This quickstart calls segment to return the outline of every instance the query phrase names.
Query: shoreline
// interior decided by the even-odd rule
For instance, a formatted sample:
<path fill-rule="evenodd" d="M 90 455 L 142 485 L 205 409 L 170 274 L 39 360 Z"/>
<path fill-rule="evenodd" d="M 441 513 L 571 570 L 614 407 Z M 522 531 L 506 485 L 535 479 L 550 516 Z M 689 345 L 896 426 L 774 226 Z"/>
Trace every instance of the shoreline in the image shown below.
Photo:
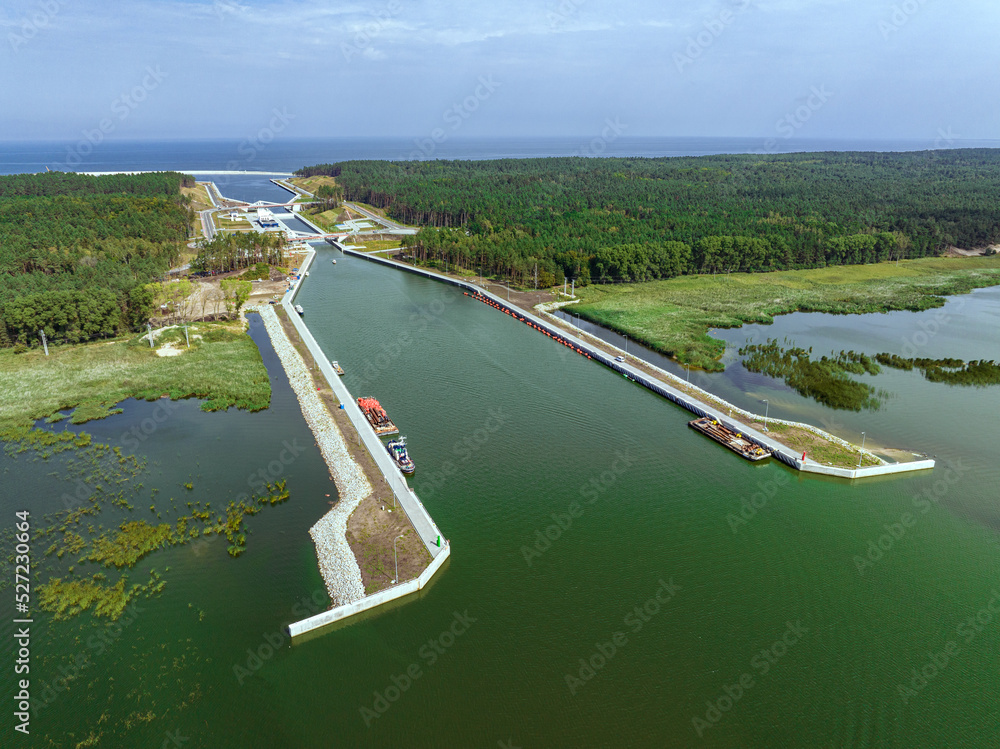
<path fill-rule="evenodd" d="M 291 381 L 294 375 L 299 383 L 295 391 L 304 415 L 315 436 L 338 488 L 339 502 L 309 530 L 316 546 L 321 569 L 334 605 L 331 609 L 287 626 L 292 639 L 423 590 L 450 557 L 450 545 L 389 457 L 384 447 L 344 384 L 333 371 L 326 356 L 293 306 L 294 300 L 316 255 L 316 250 L 310 247 L 300 269 L 300 277 L 283 297 L 281 304 L 289 323 L 319 371 L 312 373 L 273 307 L 269 305 L 246 309 L 260 313 L 277 352 L 281 348 L 290 353 L 287 359 L 278 355 Z M 348 537 L 348 529 L 353 513 L 376 491 L 364 471 L 352 457 L 333 414 L 319 396 L 322 379 L 328 384 L 335 401 L 356 432 L 375 468 L 382 476 L 417 537 L 427 550 L 430 560 L 418 575 L 406 581 L 394 580 L 390 586 L 367 595 L 357 556 Z"/>
<path fill-rule="evenodd" d="M 875 466 L 850 468 L 828 465 L 798 454 L 790 447 L 742 422 L 724 414 L 705 402 L 702 398 L 758 421 L 764 421 L 759 415 L 751 414 L 717 396 L 680 380 L 677 376 L 642 361 L 655 372 L 644 372 L 630 364 L 617 362 L 593 343 L 583 340 L 583 336 L 592 337 L 576 327 L 541 310 L 542 315 L 559 323 L 552 323 L 532 312 L 505 300 L 473 282 L 367 253 L 341 248 L 345 253 L 466 289 L 482 296 L 499 309 L 515 310 L 540 331 L 560 342 L 565 341 L 587 352 L 588 356 L 637 383 L 700 416 L 709 416 L 767 450 L 776 458 L 790 467 L 803 472 L 849 479 L 855 479 L 932 469 L 935 465 L 933 458 L 904 463 L 889 463 L 865 450 L 810 424 L 768 419 L 769 424 L 781 424 L 810 432 L 832 444 L 848 448 L 856 454 L 869 456 L 880 464 Z M 601 340 L 600 344 L 618 350 Z M 646 375 L 654 376 L 655 381 L 648 380 Z"/>
<path fill-rule="evenodd" d="M 296 395 L 303 415 L 315 438 L 337 488 L 338 502 L 310 528 L 309 533 L 315 545 L 319 567 L 332 602 L 337 606 L 353 603 L 365 596 L 361 570 L 347 540 L 347 524 L 350 516 L 363 500 L 372 493 L 372 487 L 364 473 L 348 452 L 342 433 L 320 398 L 313 384 L 313 378 L 301 356 L 285 333 L 277 314 L 271 305 L 264 305 L 258 311 L 292 388 Z"/>

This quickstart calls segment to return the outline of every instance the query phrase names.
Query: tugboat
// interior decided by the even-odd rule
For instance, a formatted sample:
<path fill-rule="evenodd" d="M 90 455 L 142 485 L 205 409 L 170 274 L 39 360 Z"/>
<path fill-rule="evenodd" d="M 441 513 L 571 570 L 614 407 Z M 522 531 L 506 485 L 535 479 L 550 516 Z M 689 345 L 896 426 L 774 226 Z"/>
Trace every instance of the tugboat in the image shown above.
<path fill-rule="evenodd" d="M 399 438 L 389 441 L 386 446 L 388 452 L 399 468 L 405 474 L 412 474 L 415 470 L 415 464 L 408 455 L 405 437 L 400 436 Z"/>

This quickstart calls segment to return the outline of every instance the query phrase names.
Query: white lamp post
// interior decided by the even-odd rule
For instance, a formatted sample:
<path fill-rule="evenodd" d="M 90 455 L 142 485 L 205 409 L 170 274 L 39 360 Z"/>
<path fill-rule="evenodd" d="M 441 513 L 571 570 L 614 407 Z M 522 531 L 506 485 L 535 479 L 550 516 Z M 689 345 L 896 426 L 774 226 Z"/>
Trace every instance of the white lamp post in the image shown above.
<path fill-rule="evenodd" d="M 396 542 L 405 535 L 402 534 L 394 539 L 393 545 L 394 551 L 395 573 L 395 579 L 391 580 L 394 585 L 398 579 L 398 559 L 396 547 Z"/>
<path fill-rule="evenodd" d="M 768 399 L 762 399 L 765 404 L 765 409 L 764 426 L 763 431 L 768 433 L 767 422 L 767 417 L 769 406 Z"/>
<path fill-rule="evenodd" d="M 862 463 L 865 440 L 866 436 L 865 432 L 862 432 L 863 439 L 861 449 L 859 453 L 859 457 L 858 468 L 860 468 Z"/>

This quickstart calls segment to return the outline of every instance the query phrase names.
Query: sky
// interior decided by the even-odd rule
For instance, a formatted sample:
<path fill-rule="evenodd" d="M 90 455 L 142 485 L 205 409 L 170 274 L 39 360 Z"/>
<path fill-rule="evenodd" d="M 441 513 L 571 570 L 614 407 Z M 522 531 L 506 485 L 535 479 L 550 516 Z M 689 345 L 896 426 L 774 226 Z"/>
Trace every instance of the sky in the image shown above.
<path fill-rule="evenodd" d="M 321 0 L 4 0 L 0 9 L 0 64 L 6 93 L 0 115 L 0 140 L 75 139 L 99 132 L 107 139 L 162 138 L 241 138 L 264 132 L 287 137 L 396 136 L 429 139 L 452 136 L 687 136 L 914 139 L 945 146 L 956 140 L 1000 138 L 1000 110 L 997 106 L 1000 4 L 993 0 L 683 0 L 464 0 L 381 0 L 332 3 Z"/>

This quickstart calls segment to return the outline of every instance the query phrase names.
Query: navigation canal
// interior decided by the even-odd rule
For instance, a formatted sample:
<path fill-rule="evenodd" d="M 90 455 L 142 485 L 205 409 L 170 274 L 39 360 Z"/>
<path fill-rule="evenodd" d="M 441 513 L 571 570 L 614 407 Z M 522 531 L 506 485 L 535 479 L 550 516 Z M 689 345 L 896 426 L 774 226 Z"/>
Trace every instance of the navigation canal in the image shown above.
<path fill-rule="evenodd" d="M 418 469 L 411 482 L 452 545 L 452 560 L 423 595 L 289 647 L 281 630 L 313 590 L 322 590 L 306 530 L 323 513 L 331 485 L 265 340 L 263 346 L 276 388 L 272 410 L 259 414 L 203 414 L 191 403 L 144 444 L 166 497 L 197 470 L 221 500 L 245 490 L 247 473 L 274 458 L 275 446 L 304 432 L 309 448 L 289 470 L 290 502 L 253 517 L 247 553 L 232 561 L 222 545 L 161 551 L 153 566 L 174 568 L 163 596 L 140 602 L 145 610 L 96 657 L 78 623 L 48 622 L 36 647 L 53 655 L 38 677 L 50 682 L 75 651 L 93 655 L 96 665 L 40 714 L 33 725 L 56 746 L 76 746 L 108 711 L 114 725 L 130 721 L 128 746 L 159 746 L 171 736 L 189 737 L 188 747 L 477 746 L 810 747 L 988 746 L 994 743 L 1000 692 L 1000 552 L 999 469 L 990 452 L 1000 441 L 996 391 L 926 385 L 914 373 L 890 373 L 908 386 L 879 418 L 879 433 L 941 458 L 931 473 L 853 483 L 798 475 L 777 463 L 750 465 L 687 427 L 690 414 L 452 288 L 322 247 L 297 300 L 316 339 L 344 368 L 352 394 L 377 396 L 406 438 Z M 123 415 L 87 426 L 96 435 L 118 435 L 154 404 L 131 404 Z M 979 357 L 996 358 L 997 332 L 983 332 Z M 846 339 L 859 318 L 823 318 Z M 38 470 L 4 457 L 5 478 Z M 807 347 L 822 334 L 803 327 L 795 343 Z M 131 686 L 147 694 L 132 707 Z"/>

